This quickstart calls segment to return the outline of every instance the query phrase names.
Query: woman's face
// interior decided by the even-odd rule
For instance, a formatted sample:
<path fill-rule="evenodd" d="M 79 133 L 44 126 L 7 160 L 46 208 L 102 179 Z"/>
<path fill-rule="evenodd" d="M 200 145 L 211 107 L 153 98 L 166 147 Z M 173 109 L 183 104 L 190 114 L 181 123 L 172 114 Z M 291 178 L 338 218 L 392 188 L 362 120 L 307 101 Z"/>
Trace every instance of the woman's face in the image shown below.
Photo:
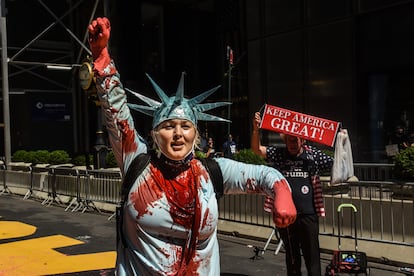
<path fill-rule="evenodd" d="M 197 133 L 195 126 L 191 122 L 187 120 L 177 119 L 172 119 L 162 122 L 153 132 L 153 137 L 160 151 L 168 158 L 172 160 L 181 160 L 185 158 L 194 148 L 195 140 Z"/>

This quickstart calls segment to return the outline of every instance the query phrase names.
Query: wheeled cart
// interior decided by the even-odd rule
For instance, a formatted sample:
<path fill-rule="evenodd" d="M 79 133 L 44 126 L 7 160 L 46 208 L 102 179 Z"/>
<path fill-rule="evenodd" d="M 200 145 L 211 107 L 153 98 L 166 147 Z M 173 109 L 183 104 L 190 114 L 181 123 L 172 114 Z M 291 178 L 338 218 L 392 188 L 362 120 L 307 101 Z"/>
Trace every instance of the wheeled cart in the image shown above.
<path fill-rule="evenodd" d="M 355 275 L 362 274 L 369 275 L 370 271 L 367 265 L 367 258 L 366 253 L 358 251 L 357 237 L 357 233 L 356 218 L 357 208 L 352 204 L 348 203 L 344 203 L 339 205 L 337 209 L 338 219 L 338 249 L 334 251 L 332 259 L 330 263 L 326 268 L 326 275 L 336 275 L 351 274 Z M 351 208 L 353 213 L 354 230 L 355 240 L 355 251 L 347 251 L 341 250 L 341 226 L 340 213 L 343 208 Z"/>

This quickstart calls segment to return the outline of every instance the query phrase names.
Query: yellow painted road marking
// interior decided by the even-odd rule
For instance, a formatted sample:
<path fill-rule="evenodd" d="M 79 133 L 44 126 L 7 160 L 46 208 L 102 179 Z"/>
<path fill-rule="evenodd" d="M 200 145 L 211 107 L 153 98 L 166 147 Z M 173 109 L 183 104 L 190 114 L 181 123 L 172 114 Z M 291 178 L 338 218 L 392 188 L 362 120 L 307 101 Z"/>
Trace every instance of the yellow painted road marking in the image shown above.
<path fill-rule="evenodd" d="M 23 223 L 15 221 L 0 221 L 0 240 L 5 239 L 15 238 L 27 236 L 31 235 L 36 231 L 36 227 Z"/>
<path fill-rule="evenodd" d="M 48 275 L 94 270 L 110 269 L 115 267 L 116 251 L 111 251 L 87 254 L 67 255 L 60 253 L 53 249 L 69 246 L 83 244 L 84 242 L 61 235 L 50 236 L 0 244 L 0 276 L 6 276 L 11 275 L 15 276 Z M 17 224 L 13 222 L 2 221 L 0 226 L 2 228 L 1 232 L 11 232 L 10 230 L 17 225 L 20 227 L 29 229 L 31 225 L 23 224 Z"/>

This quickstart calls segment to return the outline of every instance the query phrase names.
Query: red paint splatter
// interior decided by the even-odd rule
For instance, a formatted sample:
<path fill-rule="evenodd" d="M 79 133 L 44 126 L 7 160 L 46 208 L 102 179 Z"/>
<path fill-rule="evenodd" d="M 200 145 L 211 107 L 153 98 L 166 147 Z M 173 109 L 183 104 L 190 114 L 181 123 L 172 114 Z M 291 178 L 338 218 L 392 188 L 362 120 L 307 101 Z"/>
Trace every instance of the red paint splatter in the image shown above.
<path fill-rule="evenodd" d="M 111 79 L 109 78 L 105 78 L 104 87 L 105 90 L 109 90 L 110 85 L 111 83 Z"/>
<path fill-rule="evenodd" d="M 198 174 L 199 172 L 200 176 L 205 177 L 203 178 L 207 180 L 205 181 L 209 181 L 210 177 L 207 170 L 205 169 L 200 169 L 202 168 L 201 165 L 198 168 Z"/>
<path fill-rule="evenodd" d="M 135 141 L 135 133 L 133 129 L 131 129 L 129 125 L 127 120 L 122 120 L 118 122 L 118 125 L 123 135 L 122 134 L 123 153 L 126 154 L 134 152 L 137 150 L 137 145 Z"/>
<path fill-rule="evenodd" d="M 201 260 L 199 261 L 193 261 L 188 264 L 185 268 L 181 270 L 185 273 L 178 275 L 186 275 L 191 276 L 189 275 L 196 276 L 200 274 L 197 271 L 200 265 Z"/>
<path fill-rule="evenodd" d="M 252 178 L 248 178 L 246 182 L 246 186 L 247 192 L 252 193 L 256 193 L 261 191 L 260 187 L 257 186 L 257 184 L 256 179 Z"/>
<path fill-rule="evenodd" d="M 204 215 L 203 221 L 201 227 L 201 228 L 205 228 L 207 225 L 210 226 L 211 226 L 211 220 L 209 220 L 209 216 L 210 214 L 209 209 L 207 209 Z M 207 224 L 208 223 L 210 224 Z"/>
<path fill-rule="evenodd" d="M 180 275 L 197 275 L 197 270 L 201 262 L 195 262 L 194 259 L 200 233 L 199 232 L 202 221 L 201 214 L 201 208 L 198 193 L 200 186 L 200 176 L 207 173 L 197 165 L 198 160 L 192 160 L 190 164 L 191 168 L 181 173 L 172 179 L 166 179 L 160 169 L 152 165 L 150 169 L 151 171 L 145 182 L 141 183 L 138 189 L 131 195 L 131 199 L 138 214 L 138 219 L 144 215 L 149 213 L 149 209 L 154 206 L 155 202 L 165 195 L 168 201 L 170 209 L 170 214 L 175 224 L 181 225 L 186 229 L 191 232 L 186 248 L 177 248 L 175 253 L 176 261 L 170 269 L 176 272 Z M 207 223 L 209 215 L 208 211 L 203 220 L 203 226 Z M 176 276 L 176 273 L 171 274 Z"/>
<path fill-rule="evenodd" d="M 121 86 L 121 81 L 120 83 L 119 79 L 114 78 L 110 80 L 112 81 L 112 84 L 116 87 Z M 109 72 L 114 73 L 116 73 L 116 70 L 112 70 L 112 69 L 116 69 L 115 68 L 111 68 L 111 71 Z"/>
<path fill-rule="evenodd" d="M 145 182 L 142 182 L 137 190 L 132 193 L 130 200 L 134 203 L 134 207 L 138 214 L 137 219 L 149 213 L 149 208 L 154 206 L 154 202 L 158 201 L 163 196 L 163 192 L 160 188 L 160 186 L 156 184 L 153 178 L 150 178 L 152 174 L 149 174 Z M 151 172 L 157 171 L 151 164 Z"/>

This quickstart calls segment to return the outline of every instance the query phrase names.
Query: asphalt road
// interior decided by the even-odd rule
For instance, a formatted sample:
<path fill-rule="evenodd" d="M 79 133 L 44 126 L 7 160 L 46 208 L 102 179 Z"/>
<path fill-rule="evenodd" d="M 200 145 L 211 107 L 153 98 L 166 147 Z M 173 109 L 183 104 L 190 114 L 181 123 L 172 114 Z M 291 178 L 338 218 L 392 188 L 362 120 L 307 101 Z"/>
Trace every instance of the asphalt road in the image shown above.
<path fill-rule="evenodd" d="M 112 275 L 116 257 L 115 246 L 115 219 L 108 220 L 110 213 L 101 214 L 97 212 L 77 212 L 65 211 L 64 206 L 53 205 L 49 206 L 42 205 L 40 200 L 33 199 L 23 200 L 22 196 L 18 195 L 2 194 L 0 198 L 0 276 L 61 275 Z M 286 275 L 283 247 L 278 255 L 274 255 L 276 244 L 272 242 L 266 252 L 261 252 L 265 242 L 241 238 L 229 235 L 219 234 L 221 262 L 221 275 Z M 384 265 L 370 264 L 371 275 L 405 275 L 398 272 L 398 268 Z M 330 256 L 325 254 L 322 258 L 322 268 L 329 264 Z"/>

